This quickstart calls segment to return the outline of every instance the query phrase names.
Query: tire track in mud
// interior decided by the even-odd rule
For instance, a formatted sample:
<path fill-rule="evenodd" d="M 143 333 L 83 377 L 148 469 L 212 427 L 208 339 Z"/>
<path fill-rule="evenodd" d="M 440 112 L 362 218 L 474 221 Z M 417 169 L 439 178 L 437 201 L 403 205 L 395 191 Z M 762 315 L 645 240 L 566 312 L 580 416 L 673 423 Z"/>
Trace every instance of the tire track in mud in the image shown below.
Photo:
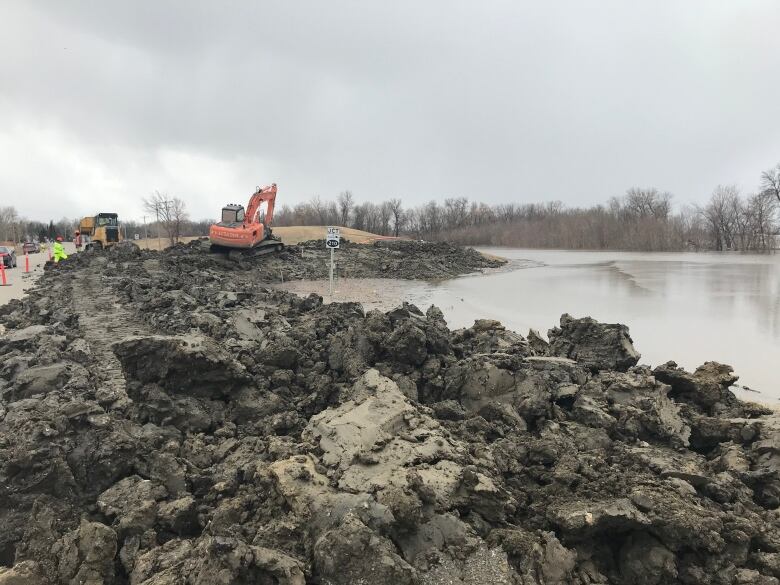
<path fill-rule="evenodd" d="M 77 271 L 71 284 L 72 290 L 72 306 L 77 315 L 83 338 L 89 346 L 93 365 L 91 372 L 94 377 L 96 389 L 96 397 L 99 403 L 114 408 L 122 408 L 130 403 L 126 390 L 126 380 L 120 363 L 112 349 L 112 344 L 135 335 L 149 334 L 150 332 L 119 300 L 113 288 L 114 279 L 90 270 Z"/>

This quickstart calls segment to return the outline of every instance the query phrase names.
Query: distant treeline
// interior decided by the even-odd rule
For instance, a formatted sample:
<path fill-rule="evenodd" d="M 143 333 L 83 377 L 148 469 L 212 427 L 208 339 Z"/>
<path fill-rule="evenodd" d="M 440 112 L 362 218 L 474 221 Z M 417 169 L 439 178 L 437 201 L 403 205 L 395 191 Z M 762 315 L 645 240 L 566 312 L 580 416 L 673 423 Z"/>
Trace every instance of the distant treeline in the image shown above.
<path fill-rule="evenodd" d="M 66 239 L 71 239 L 78 228 L 81 218 L 77 219 L 62 218 L 58 221 L 42 222 L 19 217 L 14 207 L 1 207 L 0 212 L 0 242 L 6 241 L 11 242 L 36 241 L 53 240 L 59 235 Z M 125 233 L 129 239 L 133 239 L 136 233 L 142 239 L 146 233 L 151 238 L 155 238 L 160 234 L 162 238 L 170 239 L 165 222 L 152 222 L 145 225 L 141 222 L 130 220 L 125 222 L 120 217 L 120 227 L 124 237 Z M 177 237 L 196 236 L 208 235 L 210 225 L 215 222 L 211 220 L 192 221 L 186 219 L 181 221 Z"/>
<path fill-rule="evenodd" d="M 340 225 L 383 235 L 406 236 L 429 240 L 446 240 L 468 245 L 493 245 L 540 248 L 587 249 L 615 249 L 645 251 L 714 250 L 767 251 L 776 247 L 780 232 L 780 166 L 762 173 L 758 192 L 742 195 L 735 186 L 718 186 L 705 205 L 674 208 L 672 194 L 654 189 L 631 188 L 621 197 L 613 197 L 606 204 L 583 208 L 570 208 L 560 202 L 488 204 L 457 197 L 406 209 L 399 197 L 380 202 L 357 202 L 351 191 L 344 191 L 334 201 L 315 197 L 301 204 L 277 206 L 274 225 Z M 145 210 L 158 221 L 147 224 L 120 218 L 120 225 L 128 238 L 160 235 L 173 244 L 182 236 L 207 236 L 212 220 L 190 221 L 184 200 L 156 192 L 143 202 Z M 43 223 L 20 218 L 13 207 L 1 207 L 0 212 L 0 241 L 71 237 L 79 220 L 64 219 Z"/>
<path fill-rule="evenodd" d="M 342 192 L 334 202 L 317 197 L 294 206 L 283 205 L 276 212 L 275 225 L 341 225 L 384 235 L 405 235 L 421 239 L 446 240 L 469 245 L 496 245 L 520 247 L 580 249 L 615 249 L 644 251 L 717 250 L 767 251 L 775 247 L 780 206 L 780 164 L 773 169 L 762 174 L 760 189 L 755 194 L 742 195 L 735 186 L 720 186 L 715 189 L 706 205 L 674 209 L 672 194 L 654 189 L 631 188 L 623 196 L 611 198 L 606 204 L 585 208 L 569 208 L 560 202 L 490 205 L 469 200 L 465 197 L 447 198 L 441 203 L 433 201 L 417 207 L 405 209 L 400 198 L 394 198 L 379 203 L 369 202 L 357 203 L 351 191 Z"/>
<path fill-rule="evenodd" d="M 56 222 L 52 220 L 48 222 L 35 221 L 20 217 L 15 208 L 11 207 L 0 207 L 0 241 L 17 242 L 36 240 L 41 241 L 48 239 L 52 240 L 58 236 L 69 237 L 78 224 L 77 220 L 63 218 Z"/>
<path fill-rule="evenodd" d="M 152 222 L 145 225 L 141 222 L 132 220 L 128 221 L 120 221 L 123 233 L 123 236 L 126 231 L 128 239 L 133 239 L 135 234 L 139 234 L 140 239 L 146 236 L 150 238 L 156 238 L 159 236 L 163 238 L 169 239 L 169 235 L 164 221 L 156 222 Z M 180 228 L 175 237 L 206 236 L 209 232 L 209 227 L 217 220 L 202 220 L 198 221 L 184 220 L 180 223 Z"/>

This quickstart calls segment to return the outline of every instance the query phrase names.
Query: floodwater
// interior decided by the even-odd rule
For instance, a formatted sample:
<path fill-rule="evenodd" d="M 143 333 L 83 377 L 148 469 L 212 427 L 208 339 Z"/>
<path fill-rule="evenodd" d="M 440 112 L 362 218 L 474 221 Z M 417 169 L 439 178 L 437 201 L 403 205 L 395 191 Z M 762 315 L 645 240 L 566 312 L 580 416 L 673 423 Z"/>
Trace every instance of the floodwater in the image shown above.
<path fill-rule="evenodd" d="M 544 334 L 559 322 L 560 315 L 567 312 L 576 317 L 590 316 L 600 321 L 628 324 L 636 348 L 642 353 L 641 363 L 654 366 L 672 360 L 689 370 L 711 359 L 732 365 L 743 384 L 756 392 L 739 391 L 741 398 L 777 404 L 780 399 L 780 255 L 743 255 L 732 253 L 637 253 L 486 248 L 481 250 L 510 260 L 509 266 L 487 274 L 462 277 L 437 283 L 372 281 L 337 283 L 337 300 L 361 300 L 368 289 L 374 296 L 374 306 L 382 306 L 376 299 L 383 296 L 390 305 L 402 298 L 424 308 L 433 303 L 442 309 L 451 329 L 471 325 L 476 318 L 491 318 L 524 335 L 532 327 Z"/>

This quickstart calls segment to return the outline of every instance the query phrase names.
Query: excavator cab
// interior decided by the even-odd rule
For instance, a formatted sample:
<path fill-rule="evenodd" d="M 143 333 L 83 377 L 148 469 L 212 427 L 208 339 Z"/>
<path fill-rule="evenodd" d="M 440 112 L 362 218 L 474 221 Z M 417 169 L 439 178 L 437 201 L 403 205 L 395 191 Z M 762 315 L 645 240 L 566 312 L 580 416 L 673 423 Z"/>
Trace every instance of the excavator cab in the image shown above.
<path fill-rule="evenodd" d="M 220 225 L 235 226 L 244 222 L 245 216 L 245 211 L 243 205 L 229 204 L 222 208 L 222 216 Z"/>

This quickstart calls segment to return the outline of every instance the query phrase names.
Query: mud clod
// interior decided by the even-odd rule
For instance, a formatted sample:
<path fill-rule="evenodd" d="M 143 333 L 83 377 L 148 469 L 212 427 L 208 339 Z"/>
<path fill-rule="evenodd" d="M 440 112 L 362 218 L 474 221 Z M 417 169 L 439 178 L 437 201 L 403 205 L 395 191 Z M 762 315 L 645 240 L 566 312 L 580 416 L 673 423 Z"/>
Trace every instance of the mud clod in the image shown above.
<path fill-rule="evenodd" d="M 535 331 L 524 337 L 491 320 L 478 320 L 472 327 L 450 332 L 440 310 L 404 305 L 386 313 L 364 310 L 358 303 L 324 304 L 318 296 L 303 298 L 268 288 L 281 269 L 306 277 L 318 276 L 320 242 L 293 247 L 277 258 L 240 263 L 215 260 L 194 244 L 163 253 L 124 251 L 80 255 L 46 272 L 29 297 L 0 309 L 0 585 L 100 584 L 105 585 L 348 585 L 777 584 L 780 577 L 780 419 L 766 408 L 738 401 L 728 388 L 738 379 L 728 366 L 710 362 L 690 373 L 671 362 L 653 369 L 641 365 L 627 326 L 565 316 L 546 341 Z M 374 246 L 345 245 L 344 265 L 357 275 L 411 277 L 410 267 L 444 277 L 487 266 L 483 257 L 445 244 L 386 243 Z"/>
<path fill-rule="evenodd" d="M 640 355 L 634 348 L 626 326 L 621 324 L 602 324 L 590 318 L 576 319 L 565 313 L 561 318 L 560 327 L 549 330 L 548 335 L 550 342 L 548 354 L 574 359 L 584 366 L 594 371 L 603 370 L 625 371 L 638 363 Z"/>

